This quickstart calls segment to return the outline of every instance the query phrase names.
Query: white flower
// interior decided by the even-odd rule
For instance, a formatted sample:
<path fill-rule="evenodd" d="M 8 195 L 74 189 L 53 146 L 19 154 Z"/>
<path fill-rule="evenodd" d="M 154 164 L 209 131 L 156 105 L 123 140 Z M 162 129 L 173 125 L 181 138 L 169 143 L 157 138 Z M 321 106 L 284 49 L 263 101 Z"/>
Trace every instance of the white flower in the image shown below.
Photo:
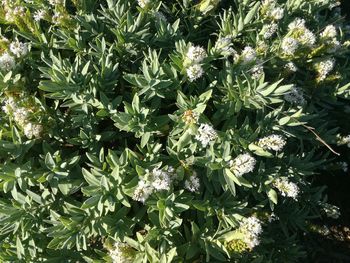
<path fill-rule="evenodd" d="M 46 11 L 42 9 L 41 10 L 37 10 L 34 14 L 33 16 L 34 20 L 38 22 L 43 19 L 44 19 L 45 15 L 46 15 Z"/>
<path fill-rule="evenodd" d="M 284 14 L 284 9 L 280 7 L 276 7 L 272 9 L 268 12 L 268 16 L 275 20 L 279 20 L 283 18 Z"/>
<path fill-rule="evenodd" d="M 316 64 L 316 68 L 318 72 L 318 76 L 321 81 L 325 79 L 329 73 L 333 70 L 335 63 L 335 59 L 333 58 L 329 59 L 327 59 Z"/>
<path fill-rule="evenodd" d="M 322 209 L 323 211 L 327 216 L 328 217 L 335 219 L 338 219 L 341 214 L 340 211 L 339 207 L 327 203 L 323 203 L 322 205 Z"/>
<path fill-rule="evenodd" d="M 185 189 L 186 189 L 191 192 L 195 192 L 199 190 L 200 186 L 200 181 L 198 177 L 196 172 L 192 172 L 194 173 L 185 181 Z"/>
<path fill-rule="evenodd" d="M 64 2 L 64 0 L 49 0 L 49 3 L 54 6 L 55 5 L 62 5 Z"/>
<path fill-rule="evenodd" d="M 202 47 L 196 46 L 190 46 L 187 52 L 186 57 L 191 60 L 191 61 L 195 63 L 199 63 L 203 61 L 203 60 L 207 55 L 206 56 L 206 52 Z"/>
<path fill-rule="evenodd" d="M 153 188 L 149 183 L 143 180 L 138 181 L 138 185 L 134 191 L 133 197 L 133 200 L 145 203 L 145 202 L 153 192 L 154 189 Z"/>
<path fill-rule="evenodd" d="M 299 105 L 303 105 L 307 102 L 306 101 L 304 97 L 303 92 L 300 88 L 294 87 L 289 91 L 289 92 L 284 95 L 284 99 L 289 102 L 295 104 Z"/>
<path fill-rule="evenodd" d="M 152 187 L 156 190 L 158 191 L 163 190 L 168 190 L 170 189 L 171 181 L 171 177 L 169 173 L 165 171 L 155 168 L 152 171 Z"/>
<path fill-rule="evenodd" d="M 296 18 L 293 22 L 291 22 L 288 26 L 289 31 L 299 30 L 301 29 L 305 29 L 306 25 L 305 27 L 305 20 L 300 18 Z"/>
<path fill-rule="evenodd" d="M 42 125 L 38 124 L 28 123 L 24 125 L 24 132 L 25 136 L 29 139 L 36 138 L 40 138 L 42 133 L 43 129 Z"/>
<path fill-rule="evenodd" d="M 28 45 L 25 43 L 19 42 L 17 39 L 16 41 L 11 43 L 10 46 L 10 51 L 18 58 L 22 57 L 28 54 Z"/>
<path fill-rule="evenodd" d="M 29 116 L 29 112 L 26 108 L 22 107 L 18 107 L 20 108 L 15 108 L 13 111 L 13 115 L 15 122 L 17 122 L 20 126 L 24 126 L 25 122 L 26 123 Z M 33 127 L 28 126 L 27 128 L 29 133 L 27 134 L 30 134 L 31 128 Z"/>
<path fill-rule="evenodd" d="M 255 50 L 251 47 L 250 46 L 246 46 L 243 50 L 241 54 L 241 59 L 242 59 L 244 64 L 250 63 L 251 62 L 255 60 L 256 59 L 256 55 L 257 55 Z"/>
<path fill-rule="evenodd" d="M 258 145 L 261 147 L 265 149 L 277 151 L 281 151 L 285 145 L 286 143 L 285 139 L 282 136 L 274 134 L 273 135 L 267 136 L 260 139 L 259 138 Z"/>
<path fill-rule="evenodd" d="M 108 251 L 113 263 L 132 263 L 133 261 L 133 257 L 131 254 L 132 248 L 128 245 L 124 243 L 120 242 L 115 242 L 113 250 Z"/>
<path fill-rule="evenodd" d="M 288 181 L 288 179 L 284 177 L 276 179 L 273 185 L 278 189 L 282 196 L 293 198 L 296 201 L 299 193 L 299 188 L 295 183 Z"/>
<path fill-rule="evenodd" d="M 240 232 L 244 235 L 243 240 L 248 246 L 251 249 L 260 244 L 259 236 L 262 232 L 262 226 L 260 220 L 253 216 L 250 217 L 246 218 L 244 218 L 240 224 L 239 231 Z"/>
<path fill-rule="evenodd" d="M 138 4 L 141 8 L 145 8 L 150 2 L 150 0 L 138 0 Z"/>
<path fill-rule="evenodd" d="M 250 71 L 251 76 L 252 78 L 257 80 L 264 74 L 263 67 L 260 63 L 259 65 L 255 65 Z"/>
<path fill-rule="evenodd" d="M 287 37 L 282 40 L 281 46 L 283 53 L 287 54 L 288 55 L 293 55 L 298 48 L 299 47 L 299 43 L 295 38 L 289 37 Z"/>
<path fill-rule="evenodd" d="M 285 64 L 284 68 L 290 72 L 296 72 L 298 69 L 296 66 L 293 62 L 287 62 L 289 63 Z"/>
<path fill-rule="evenodd" d="M 250 155 L 251 154 L 246 153 L 238 155 L 234 160 L 232 160 L 229 162 L 230 170 L 232 170 L 236 176 L 242 176 L 242 175 L 253 171 L 255 166 L 256 162 L 255 158 Z"/>
<path fill-rule="evenodd" d="M 268 39 L 272 37 L 276 32 L 278 28 L 278 25 L 276 23 L 272 23 L 270 24 L 264 25 L 262 29 L 263 34 L 263 38 L 266 39 Z"/>
<path fill-rule="evenodd" d="M 299 41 L 303 44 L 307 46 L 312 47 L 316 42 L 316 37 L 309 29 L 305 28 L 303 34 L 302 33 L 299 37 Z"/>
<path fill-rule="evenodd" d="M 207 124 L 201 124 L 197 132 L 198 133 L 195 138 L 197 140 L 200 142 L 201 142 L 202 146 L 205 147 L 212 141 L 213 141 L 217 138 L 217 134 L 213 127 L 211 125 Z"/>
<path fill-rule="evenodd" d="M 201 66 L 197 64 L 195 64 L 190 66 L 186 69 L 187 75 L 190 81 L 192 82 L 197 79 L 201 77 L 202 76 L 204 72 Z"/>
<path fill-rule="evenodd" d="M 16 110 L 17 106 L 17 105 L 13 97 L 10 97 L 4 100 L 4 106 L 2 106 L 2 110 L 7 114 L 9 114 L 15 110 Z"/>
<path fill-rule="evenodd" d="M 341 137 L 340 137 L 338 141 L 338 145 L 345 145 L 346 143 L 347 147 L 349 147 L 350 149 L 350 135 L 345 136 Z"/>
<path fill-rule="evenodd" d="M 337 36 L 337 30 L 335 26 L 333 25 L 329 25 L 320 33 L 320 37 L 323 39 L 328 39 L 333 38 Z"/>
<path fill-rule="evenodd" d="M 12 70 L 15 66 L 16 65 L 15 60 L 12 56 L 7 53 L 3 53 L 0 57 L 0 70 L 4 71 L 8 71 Z"/>

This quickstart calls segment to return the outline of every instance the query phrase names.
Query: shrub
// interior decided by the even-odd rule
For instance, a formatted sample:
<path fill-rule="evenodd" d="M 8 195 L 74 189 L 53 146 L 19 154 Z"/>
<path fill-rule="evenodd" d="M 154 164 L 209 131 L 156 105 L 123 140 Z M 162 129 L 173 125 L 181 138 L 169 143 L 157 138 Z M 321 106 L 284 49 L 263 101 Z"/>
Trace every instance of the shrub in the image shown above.
<path fill-rule="evenodd" d="M 4 0 L 1 5 L 0 80 L 2 102 L 0 151 L 2 164 L 0 170 L 0 258 L 2 262 L 298 262 L 304 261 L 303 233 L 309 230 L 312 219 L 328 213 L 332 217 L 339 216 L 339 211 L 325 201 L 324 188 L 312 184 L 318 174 L 347 168 L 336 153 L 341 145 L 350 144 L 347 113 L 349 95 L 348 32 L 334 0 L 301 1 L 251 0 L 220 1 L 92 0 Z"/>

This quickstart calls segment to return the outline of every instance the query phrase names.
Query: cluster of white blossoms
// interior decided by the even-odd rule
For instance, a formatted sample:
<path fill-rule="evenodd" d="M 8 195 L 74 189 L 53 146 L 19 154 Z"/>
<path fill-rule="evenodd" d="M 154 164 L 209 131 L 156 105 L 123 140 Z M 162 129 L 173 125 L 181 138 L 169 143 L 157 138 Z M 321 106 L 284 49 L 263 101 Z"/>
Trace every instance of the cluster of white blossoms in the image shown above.
<path fill-rule="evenodd" d="M 28 44 L 20 42 L 21 41 L 16 40 L 11 43 L 9 48 L 12 54 L 16 56 L 18 58 L 22 57 L 28 54 Z"/>
<path fill-rule="evenodd" d="M 63 5 L 64 4 L 64 0 L 49 0 L 49 3 L 53 6 L 59 5 Z"/>
<path fill-rule="evenodd" d="M 274 183 L 273 182 L 274 187 L 276 187 L 281 194 L 282 196 L 289 197 L 295 200 L 297 200 L 297 198 L 299 194 L 299 187 L 294 183 L 289 181 L 288 178 L 284 177 L 283 177 L 276 179 Z"/>
<path fill-rule="evenodd" d="M 260 244 L 260 240 L 259 237 L 262 232 L 262 226 L 260 220 L 255 217 L 256 216 L 250 216 L 252 217 L 244 218 L 241 222 L 238 231 L 239 232 L 243 234 L 243 240 L 251 250 L 253 248 Z"/>
<path fill-rule="evenodd" d="M 242 176 L 242 175 L 253 171 L 256 163 L 256 159 L 249 154 L 247 153 L 246 153 L 238 155 L 235 159 L 229 161 L 230 170 L 237 176 L 239 177 Z"/>
<path fill-rule="evenodd" d="M 45 17 L 47 14 L 47 12 L 43 9 L 35 11 L 34 15 L 33 16 L 34 20 L 38 22 L 45 18 Z"/>
<path fill-rule="evenodd" d="M 305 24 L 305 20 L 300 18 L 297 18 L 287 26 L 289 31 L 286 37 L 284 37 L 281 44 L 281 48 L 284 54 L 289 55 L 294 55 L 294 54 L 301 45 L 309 47 L 313 47 L 316 42 L 316 38 L 315 34 L 308 29 Z"/>
<path fill-rule="evenodd" d="M 350 148 L 350 135 L 346 135 L 348 136 L 339 136 L 338 139 L 337 144 L 340 145 L 348 145 L 346 146 Z"/>
<path fill-rule="evenodd" d="M 335 26 L 333 25 L 329 25 L 325 27 L 325 28 L 320 34 L 320 38 L 327 46 L 328 44 L 328 51 L 329 53 L 333 53 L 334 52 L 340 48 L 341 44 L 337 39 L 337 30 Z"/>
<path fill-rule="evenodd" d="M 217 133 L 213 127 L 211 125 L 207 124 L 201 124 L 199 128 L 198 129 L 197 134 L 195 137 L 195 139 L 199 141 L 205 149 L 210 142 L 215 140 L 217 137 Z"/>
<path fill-rule="evenodd" d="M 336 206 L 328 203 L 321 203 L 323 212 L 327 215 L 327 217 L 335 219 L 338 219 L 340 216 L 341 215 L 339 207 Z"/>
<path fill-rule="evenodd" d="M 296 63 L 290 62 L 289 62 L 285 64 L 284 68 L 289 72 L 296 72 L 298 69 L 296 65 L 294 64 Z"/>
<path fill-rule="evenodd" d="M 141 8 L 145 8 L 150 2 L 150 0 L 138 0 L 138 4 Z"/>
<path fill-rule="evenodd" d="M 191 192 L 195 192 L 199 190 L 200 186 L 200 181 L 196 172 L 194 171 L 190 177 L 186 180 L 185 181 L 184 185 L 185 189 L 186 189 Z"/>
<path fill-rule="evenodd" d="M 333 58 L 329 58 L 331 59 L 327 59 L 316 64 L 315 67 L 317 71 L 318 75 L 318 79 L 321 81 L 325 80 L 328 75 L 333 69 L 335 65 L 335 59 Z"/>
<path fill-rule="evenodd" d="M 268 39 L 272 37 L 277 31 L 278 30 L 278 26 L 277 23 L 270 23 L 272 24 L 268 24 L 264 25 L 261 31 L 261 35 L 262 34 L 264 39 Z"/>
<path fill-rule="evenodd" d="M 260 139 L 259 138 L 258 145 L 261 147 L 265 149 L 277 151 L 281 151 L 285 145 L 286 144 L 286 140 L 281 136 L 279 135 L 274 134 L 267 136 Z"/>
<path fill-rule="evenodd" d="M 285 94 L 284 95 L 284 99 L 288 102 L 294 104 L 300 105 L 304 105 L 306 102 L 302 89 L 297 87 L 293 87 L 290 91 Z"/>
<path fill-rule="evenodd" d="M 191 45 L 188 50 L 186 54 L 186 58 L 190 61 L 190 65 L 187 67 L 186 72 L 188 77 L 191 82 L 199 78 L 203 75 L 204 71 L 200 63 L 205 59 L 207 55 L 205 50 L 201 47 L 197 46 L 193 46 Z"/>
<path fill-rule="evenodd" d="M 15 122 L 22 128 L 24 133 L 26 137 L 30 139 L 35 138 L 40 138 L 43 131 L 43 126 L 40 124 L 32 123 L 29 118 L 30 118 L 30 113 L 33 113 L 33 111 L 24 107 L 20 107 L 14 99 L 13 97 L 9 97 L 9 98 L 5 100 L 4 104 L 5 104 L 2 108 L 2 109 L 6 114 L 11 115 L 12 115 Z"/>
<path fill-rule="evenodd" d="M 262 63 L 260 63 L 258 64 L 253 66 L 250 70 L 250 74 L 252 78 L 256 80 L 260 79 L 260 78 L 264 73 L 263 67 Z"/>
<path fill-rule="evenodd" d="M 284 14 L 284 9 L 278 6 L 276 0 L 264 0 L 262 4 L 261 9 L 264 15 L 268 18 L 274 20 L 279 20 L 283 18 Z"/>
<path fill-rule="evenodd" d="M 9 0 L 8 1 L 4 0 L 2 2 L 2 5 L 5 12 L 5 18 L 7 22 L 13 22 L 17 19 L 25 16 L 25 8 L 21 6 L 18 6 L 15 1 Z"/>
<path fill-rule="evenodd" d="M 14 57 L 10 55 L 6 52 L 0 56 L 0 70 L 6 72 L 11 70 L 15 67 L 16 63 Z"/>
<path fill-rule="evenodd" d="M 147 169 L 146 172 L 146 180 L 143 179 L 139 181 L 137 186 L 135 190 L 134 189 L 133 199 L 140 202 L 145 203 L 145 202 L 154 191 L 156 191 L 169 190 L 174 176 L 174 167 L 170 167 L 166 170 L 161 170 L 163 169 L 154 168 L 150 173 Z"/>
<path fill-rule="evenodd" d="M 281 44 L 281 48 L 284 54 L 289 55 L 293 55 L 295 53 L 299 46 L 299 42 L 294 38 L 290 37 L 284 37 Z"/>
<path fill-rule="evenodd" d="M 241 59 L 243 64 L 247 64 L 252 62 L 256 60 L 257 55 L 256 50 L 249 46 L 246 46 L 243 50 L 240 56 L 240 60 Z"/>
<path fill-rule="evenodd" d="M 113 249 L 110 250 L 109 253 L 113 263 L 132 263 L 134 258 L 133 255 L 133 250 L 130 246 L 125 243 L 120 242 L 116 242 L 114 245 Z"/>

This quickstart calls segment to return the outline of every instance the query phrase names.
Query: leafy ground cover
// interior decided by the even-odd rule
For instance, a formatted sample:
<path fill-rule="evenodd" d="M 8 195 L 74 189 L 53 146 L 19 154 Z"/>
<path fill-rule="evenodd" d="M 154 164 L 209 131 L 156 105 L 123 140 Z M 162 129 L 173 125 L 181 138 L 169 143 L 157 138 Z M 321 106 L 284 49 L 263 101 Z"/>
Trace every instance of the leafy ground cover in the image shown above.
<path fill-rule="evenodd" d="M 0 82 L 2 107 L 0 129 L 0 261 L 5 262 L 152 262 L 348 262 L 349 213 L 347 188 L 350 138 L 349 125 L 350 67 L 348 63 L 350 30 L 339 8 L 340 2 L 331 0 L 266 0 L 204 1 L 50 0 L 3 0 L 0 6 Z"/>

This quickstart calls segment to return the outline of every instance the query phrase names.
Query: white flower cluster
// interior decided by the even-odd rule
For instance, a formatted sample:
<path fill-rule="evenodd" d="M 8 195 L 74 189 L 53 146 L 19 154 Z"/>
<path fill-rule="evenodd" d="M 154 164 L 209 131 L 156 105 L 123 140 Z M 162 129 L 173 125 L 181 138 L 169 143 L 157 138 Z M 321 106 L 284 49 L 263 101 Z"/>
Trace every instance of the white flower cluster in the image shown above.
<path fill-rule="evenodd" d="M 275 23 L 270 23 L 272 24 L 267 24 L 263 26 L 262 31 L 261 30 L 264 39 L 268 39 L 272 37 L 276 32 L 278 29 L 278 25 Z"/>
<path fill-rule="evenodd" d="M 296 65 L 292 62 L 289 62 L 285 64 L 284 68 L 289 72 L 296 72 L 298 69 Z"/>
<path fill-rule="evenodd" d="M 299 46 L 299 43 L 295 38 L 291 37 L 284 37 L 281 44 L 281 48 L 284 54 L 289 55 L 293 55 L 295 53 Z"/>
<path fill-rule="evenodd" d="M 251 77 L 256 80 L 260 79 L 260 78 L 264 73 L 263 66 L 260 62 L 259 64 L 253 66 L 250 70 Z"/>
<path fill-rule="evenodd" d="M 30 139 L 35 138 L 40 138 L 43 131 L 43 127 L 41 124 L 37 124 L 33 123 L 29 120 L 30 114 L 33 111 L 24 107 L 20 107 L 14 99 L 13 97 L 9 97 L 9 98 L 5 100 L 5 104 L 2 108 L 2 109 L 5 113 L 9 115 L 11 114 L 12 115 L 15 122 L 21 127 L 22 127 L 24 133 L 26 137 Z"/>
<path fill-rule="evenodd" d="M 49 0 L 49 2 L 52 6 L 59 5 L 63 5 L 64 4 L 64 0 Z"/>
<path fill-rule="evenodd" d="M 133 199 L 140 202 L 145 203 L 145 202 L 154 191 L 156 191 L 169 190 L 172 182 L 173 180 L 174 171 L 173 167 L 169 167 L 166 171 L 161 169 L 155 168 L 150 173 L 147 169 L 146 172 L 147 180 L 140 180 L 135 190 L 134 189 Z"/>
<path fill-rule="evenodd" d="M 203 147 L 207 147 L 207 146 L 210 142 L 215 140 L 217 137 L 217 133 L 211 125 L 207 124 L 201 124 L 197 132 L 198 133 L 195 137 L 195 139 L 199 141 L 202 145 Z"/>
<path fill-rule="evenodd" d="M 6 4 L 6 0 L 4 4 L 3 2 L 5 14 L 5 18 L 7 22 L 13 22 L 20 17 L 24 17 L 25 15 L 25 8 L 21 6 L 17 6 L 10 4 Z"/>
<path fill-rule="evenodd" d="M 294 183 L 289 181 L 286 177 L 282 177 L 275 180 L 274 184 L 273 182 L 274 187 L 275 187 L 278 189 L 282 196 L 289 197 L 295 200 L 297 200 L 297 198 L 299 194 L 299 187 Z"/>
<path fill-rule="evenodd" d="M 309 47 L 313 47 L 316 42 L 316 37 L 313 32 L 312 32 L 307 28 L 305 24 L 305 20 L 300 18 L 297 18 L 287 26 L 289 31 L 287 35 L 282 41 L 281 48 L 284 54 L 289 55 L 293 55 L 299 47 L 301 45 L 303 45 Z"/>
<path fill-rule="evenodd" d="M 34 20 L 38 22 L 45 18 L 46 15 L 46 11 L 43 9 L 39 10 L 37 10 L 34 14 L 33 16 Z"/>
<path fill-rule="evenodd" d="M 346 135 L 348 136 L 339 136 L 337 144 L 340 145 L 348 145 L 346 146 L 350 148 L 350 135 Z"/>
<path fill-rule="evenodd" d="M 28 54 L 28 44 L 20 42 L 21 41 L 16 40 L 10 44 L 10 49 L 11 53 L 17 57 L 18 58 L 22 57 Z"/>
<path fill-rule="evenodd" d="M 194 171 L 192 175 L 185 181 L 185 189 L 186 189 L 191 192 L 195 192 L 199 190 L 200 186 L 200 181 L 196 172 Z"/>
<path fill-rule="evenodd" d="M 341 215 L 339 207 L 335 206 L 328 203 L 322 203 L 322 208 L 323 212 L 327 215 L 327 217 L 335 219 L 338 219 L 340 216 Z"/>
<path fill-rule="evenodd" d="M 318 73 L 318 79 L 321 81 L 325 80 L 328 75 L 333 69 L 335 65 L 335 59 L 333 58 L 329 58 L 331 59 L 327 59 L 316 64 L 315 66 Z"/>
<path fill-rule="evenodd" d="M 240 224 L 238 231 L 244 235 L 243 240 L 251 250 L 253 248 L 260 244 L 260 240 L 259 237 L 262 232 L 262 226 L 260 220 L 255 217 L 256 216 L 250 216 L 252 217 L 244 218 Z"/>
<path fill-rule="evenodd" d="M 242 59 L 243 64 L 247 64 L 252 62 L 256 60 L 257 55 L 256 50 L 249 46 L 246 46 L 243 50 L 240 56 L 241 61 Z"/>
<path fill-rule="evenodd" d="M 201 77 L 203 75 L 204 71 L 200 63 L 205 59 L 207 55 L 205 50 L 201 47 L 191 45 L 188 50 L 186 56 L 189 61 L 190 61 L 190 66 L 188 66 L 186 70 L 188 78 L 192 82 L 197 79 Z"/>
<path fill-rule="evenodd" d="M 286 140 L 281 136 L 279 135 L 274 134 L 267 136 L 260 139 L 259 138 L 258 145 L 261 147 L 265 149 L 277 151 L 281 151 L 285 145 L 286 144 Z"/>
<path fill-rule="evenodd" d="M 150 2 L 150 0 L 138 0 L 138 4 L 141 8 L 145 8 Z"/>
<path fill-rule="evenodd" d="M 125 243 L 120 242 L 116 242 L 114 245 L 113 250 L 110 250 L 109 253 L 113 263 L 132 263 L 133 261 L 133 257 L 130 252 L 132 249 L 130 246 Z"/>
<path fill-rule="evenodd" d="M 293 87 L 289 92 L 284 95 L 284 99 L 288 102 L 294 104 L 300 105 L 304 105 L 306 102 L 302 89 L 301 89 L 297 87 Z"/>
<path fill-rule="evenodd" d="M 0 70 L 6 72 L 11 70 L 15 67 L 16 63 L 14 57 L 5 52 L 0 57 Z"/>
<path fill-rule="evenodd" d="M 239 177 L 242 176 L 242 175 L 253 171 L 256 163 L 256 159 L 249 154 L 248 153 L 244 153 L 239 155 L 234 159 L 230 161 L 229 162 L 230 169 L 235 175 Z"/>
<path fill-rule="evenodd" d="M 277 5 L 277 1 L 275 0 L 264 0 L 262 4 L 262 9 L 264 9 L 265 15 L 269 18 L 273 20 L 279 20 L 283 18 L 284 14 L 284 9 L 278 6 Z"/>

